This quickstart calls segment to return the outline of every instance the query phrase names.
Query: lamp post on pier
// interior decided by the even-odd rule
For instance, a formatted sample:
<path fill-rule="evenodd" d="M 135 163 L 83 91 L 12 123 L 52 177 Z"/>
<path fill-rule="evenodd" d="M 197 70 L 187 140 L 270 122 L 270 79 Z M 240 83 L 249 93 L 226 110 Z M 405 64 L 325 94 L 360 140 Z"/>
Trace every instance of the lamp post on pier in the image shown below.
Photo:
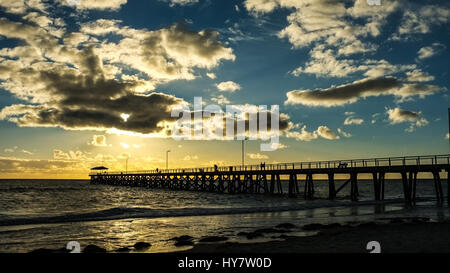
<path fill-rule="evenodd" d="M 168 170 L 168 155 L 170 151 L 171 150 L 167 150 L 166 153 L 166 170 Z"/>
<path fill-rule="evenodd" d="M 249 140 L 248 139 L 246 136 L 242 141 L 242 167 L 246 166 L 245 165 L 245 140 Z"/>

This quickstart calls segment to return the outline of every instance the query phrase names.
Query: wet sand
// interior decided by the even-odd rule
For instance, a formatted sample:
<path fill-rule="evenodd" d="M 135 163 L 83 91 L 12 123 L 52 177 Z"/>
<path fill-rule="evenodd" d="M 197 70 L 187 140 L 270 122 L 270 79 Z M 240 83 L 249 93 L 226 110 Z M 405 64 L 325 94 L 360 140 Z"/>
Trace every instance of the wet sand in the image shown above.
<path fill-rule="evenodd" d="M 382 253 L 450 253 L 450 221 L 442 222 L 427 222 L 427 220 L 413 219 L 402 219 L 398 218 L 381 224 L 372 222 L 354 226 L 350 225 L 346 225 L 330 228 L 321 229 L 317 235 L 306 237 L 295 237 L 287 235 L 284 241 L 275 241 L 259 243 L 227 243 L 197 244 L 191 249 L 184 252 L 192 253 L 366 253 L 371 252 L 366 249 L 367 243 L 371 241 L 379 241 Z"/>

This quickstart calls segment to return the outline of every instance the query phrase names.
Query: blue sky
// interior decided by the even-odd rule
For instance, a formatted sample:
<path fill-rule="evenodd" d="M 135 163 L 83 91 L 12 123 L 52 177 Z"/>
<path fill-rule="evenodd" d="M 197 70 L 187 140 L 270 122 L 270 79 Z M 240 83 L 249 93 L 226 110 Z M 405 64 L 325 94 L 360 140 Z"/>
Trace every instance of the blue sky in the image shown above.
<path fill-rule="evenodd" d="M 218 104 L 225 109 L 225 105 L 279 105 L 288 122 L 286 127 L 281 128 L 280 149 L 272 152 L 259 151 L 260 141 L 248 141 L 246 148 L 247 163 L 275 162 L 449 153 L 447 109 L 449 105 L 449 27 L 450 5 L 445 1 L 381 1 L 381 6 L 368 6 L 367 1 L 217 0 L 90 1 L 86 0 L 26 1 L 1 1 L 0 9 L 0 168 L 3 177 L 84 177 L 90 167 L 103 163 L 114 169 L 123 169 L 126 157 L 130 158 L 131 169 L 150 169 L 165 166 L 165 150 L 171 149 L 171 167 L 189 167 L 216 164 L 240 164 L 240 143 L 236 141 L 176 141 L 166 135 L 165 126 L 171 125 L 170 109 L 176 105 L 193 103 L 194 96 L 201 96 L 204 102 Z M 121 118 L 122 113 L 129 115 L 128 121 Z"/>

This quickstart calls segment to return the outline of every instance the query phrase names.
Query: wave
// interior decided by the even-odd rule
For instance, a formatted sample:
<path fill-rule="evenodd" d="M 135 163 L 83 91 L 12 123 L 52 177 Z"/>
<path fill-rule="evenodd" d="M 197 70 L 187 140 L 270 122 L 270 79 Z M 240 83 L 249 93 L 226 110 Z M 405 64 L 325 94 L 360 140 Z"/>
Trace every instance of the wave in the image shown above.
<path fill-rule="evenodd" d="M 0 219 L 0 226 L 32 225 L 41 224 L 52 224 L 74 222 L 102 221 L 128 219 L 178 217 L 199 216 L 229 215 L 238 214 L 263 213 L 291 211 L 298 211 L 312 209 L 340 207 L 347 207 L 403 203 L 403 199 L 397 199 L 386 201 L 373 201 L 347 202 L 314 202 L 302 204 L 266 207 L 249 207 L 227 208 L 190 208 L 168 209 L 131 208 L 118 207 L 86 213 L 58 215 L 57 216 L 5 219 Z"/>

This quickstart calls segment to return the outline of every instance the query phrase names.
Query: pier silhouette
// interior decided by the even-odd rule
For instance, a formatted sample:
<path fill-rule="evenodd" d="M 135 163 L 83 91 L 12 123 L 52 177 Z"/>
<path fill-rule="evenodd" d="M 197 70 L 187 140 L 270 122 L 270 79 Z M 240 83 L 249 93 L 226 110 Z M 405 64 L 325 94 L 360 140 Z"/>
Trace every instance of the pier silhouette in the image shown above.
<path fill-rule="evenodd" d="M 444 199 L 443 189 L 440 174 L 442 172 L 447 172 L 447 178 L 450 170 L 450 154 L 436 155 L 394 157 L 342 160 L 303 162 L 233 166 L 217 166 L 205 168 L 186 168 L 125 172 L 93 172 L 89 174 L 92 184 L 99 184 L 156 188 L 163 188 L 177 190 L 203 191 L 221 193 L 283 194 L 280 176 L 289 177 L 287 197 L 296 197 L 302 194 L 305 199 L 314 199 L 315 184 L 320 182 L 314 180 L 314 175 L 324 175 L 328 177 L 328 199 L 333 200 L 346 187 L 350 187 L 350 197 L 351 201 L 357 201 L 359 196 L 358 183 L 358 174 L 368 174 L 372 176 L 374 200 L 385 200 L 385 174 L 399 174 L 402 182 L 404 200 L 409 203 L 414 202 L 418 199 L 416 188 L 419 173 L 431 173 L 433 177 L 433 183 L 437 201 L 441 203 Z M 335 179 L 336 174 L 343 175 L 348 175 L 348 179 L 336 190 Z M 300 191 L 299 182 L 303 176 L 304 182 L 304 190 Z M 450 187 L 447 187 L 447 199 L 450 195 Z"/>

